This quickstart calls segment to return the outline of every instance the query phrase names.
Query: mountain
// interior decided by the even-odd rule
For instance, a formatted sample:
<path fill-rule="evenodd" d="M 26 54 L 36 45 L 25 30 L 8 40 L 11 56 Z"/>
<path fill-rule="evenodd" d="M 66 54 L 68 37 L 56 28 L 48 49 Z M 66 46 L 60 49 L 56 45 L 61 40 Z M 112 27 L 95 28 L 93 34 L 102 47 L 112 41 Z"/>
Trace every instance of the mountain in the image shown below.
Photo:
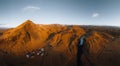
<path fill-rule="evenodd" d="M 22 24 L 15 28 L 14 28 L 4 31 L 0 37 L 0 66 L 77 66 L 77 63 L 79 63 L 77 60 L 80 55 L 80 61 L 82 61 L 82 65 L 85 66 L 106 66 L 118 65 L 119 63 L 118 64 L 119 59 L 114 63 L 111 62 L 114 60 L 113 55 L 117 56 L 115 57 L 114 58 L 117 59 L 119 50 L 117 46 L 119 41 L 119 40 L 116 39 L 120 38 L 113 34 L 117 34 L 119 35 L 120 33 L 116 32 L 110 31 L 102 28 L 96 29 L 98 30 L 92 29 L 94 28 L 89 29 L 85 27 L 77 25 L 68 25 L 50 24 L 51 25 L 36 24 L 29 20 L 27 20 Z M 84 43 L 83 48 L 82 50 L 78 50 L 79 47 L 78 47 L 80 40 L 83 35 L 86 35 Z M 38 53 L 38 50 L 42 48 L 44 48 L 43 56 L 39 56 L 35 54 L 34 53 Z M 33 53 L 32 55 L 33 55 L 32 58 L 28 58 L 25 56 L 29 53 Z M 107 52 L 111 52 L 113 51 L 114 49 L 117 54 L 113 54 Z M 81 51 L 84 52 L 79 55 L 77 53 Z M 108 59 L 111 63 L 110 64 L 108 63 Z M 110 51 L 105 51 L 108 50 L 109 50 L 110 48 Z M 115 44 L 112 44 L 110 43 L 114 43 Z M 115 48 L 114 47 L 117 47 L 117 50 L 116 48 Z M 110 56 L 108 55 L 109 53 L 110 55 Z M 105 60 L 103 61 L 102 61 L 103 59 Z M 110 58 L 111 60 L 111 61 L 109 60 Z M 110 33 L 113 32 L 112 34 Z M 112 47 L 110 46 L 114 46 Z M 103 58 L 107 58 L 105 59 Z"/>

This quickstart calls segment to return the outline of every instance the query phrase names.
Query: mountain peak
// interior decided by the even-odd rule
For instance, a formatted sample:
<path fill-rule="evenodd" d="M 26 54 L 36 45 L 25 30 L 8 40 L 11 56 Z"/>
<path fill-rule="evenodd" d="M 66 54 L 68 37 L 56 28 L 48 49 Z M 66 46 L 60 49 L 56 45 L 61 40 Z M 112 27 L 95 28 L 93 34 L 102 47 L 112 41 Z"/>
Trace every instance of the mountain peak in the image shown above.
<path fill-rule="evenodd" d="M 31 20 L 27 20 L 22 24 L 34 24 Z"/>
<path fill-rule="evenodd" d="M 31 27 L 29 26 L 33 27 L 35 25 L 31 20 L 27 20 L 19 26 L 18 27 L 18 28 L 25 27 Z"/>

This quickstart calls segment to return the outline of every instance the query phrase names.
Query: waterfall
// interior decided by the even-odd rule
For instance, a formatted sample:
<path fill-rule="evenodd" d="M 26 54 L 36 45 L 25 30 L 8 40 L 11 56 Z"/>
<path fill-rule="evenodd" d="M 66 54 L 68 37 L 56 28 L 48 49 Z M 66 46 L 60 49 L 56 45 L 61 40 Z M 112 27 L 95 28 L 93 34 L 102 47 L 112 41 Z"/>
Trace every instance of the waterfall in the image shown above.
<path fill-rule="evenodd" d="M 79 47 L 80 45 L 81 47 L 84 43 L 85 36 L 82 36 L 80 39 Z"/>

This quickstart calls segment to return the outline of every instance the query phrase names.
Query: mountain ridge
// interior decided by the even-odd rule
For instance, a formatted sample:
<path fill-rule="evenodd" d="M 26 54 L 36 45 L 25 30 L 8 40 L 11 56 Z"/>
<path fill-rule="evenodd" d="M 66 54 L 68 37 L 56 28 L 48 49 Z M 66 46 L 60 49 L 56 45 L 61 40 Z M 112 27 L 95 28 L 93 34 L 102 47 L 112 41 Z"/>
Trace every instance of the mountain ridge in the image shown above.
<path fill-rule="evenodd" d="M 76 49 L 78 49 L 78 45 L 81 37 L 82 36 L 86 34 L 86 40 L 83 49 L 83 54 L 81 57 L 81 61 L 86 64 L 83 65 L 86 66 L 92 66 L 88 63 L 96 64 L 94 65 L 99 66 L 99 62 L 101 62 L 101 63 L 103 62 L 96 59 L 104 56 L 103 55 L 101 52 L 105 52 L 103 51 L 104 47 L 105 47 L 109 46 L 110 40 L 111 42 L 114 36 L 108 32 L 102 31 L 103 32 L 94 30 L 91 31 L 80 26 L 74 25 L 70 26 L 55 24 L 48 25 L 36 24 L 31 21 L 32 20 L 27 20 L 22 24 L 18 26 L 15 28 L 5 31 L 1 37 L 0 38 L 0 58 L 5 58 L 9 56 L 11 60 L 3 60 L 8 62 L 5 63 L 11 63 L 15 65 L 15 66 L 19 66 L 19 62 L 23 63 L 24 66 L 30 66 L 34 65 L 38 66 L 42 64 L 42 66 L 62 66 L 76 66 L 76 58 L 77 52 L 80 52 Z M 35 51 L 36 50 L 40 48 L 44 48 L 46 53 L 45 57 L 43 58 L 36 56 L 31 60 L 25 57 L 26 53 Z M 18 62 L 16 59 L 18 59 L 19 58 Z M 104 64 L 102 65 L 104 66 Z M 26 64 L 27 63 L 29 64 Z"/>

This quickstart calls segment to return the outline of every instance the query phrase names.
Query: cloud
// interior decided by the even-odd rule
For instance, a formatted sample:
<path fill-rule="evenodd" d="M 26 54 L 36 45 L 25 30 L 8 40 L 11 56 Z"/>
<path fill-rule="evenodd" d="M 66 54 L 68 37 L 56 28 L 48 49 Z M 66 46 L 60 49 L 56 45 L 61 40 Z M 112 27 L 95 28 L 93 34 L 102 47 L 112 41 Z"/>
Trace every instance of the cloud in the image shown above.
<path fill-rule="evenodd" d="M 99 15 L 99 13 L 93 13 L 92 16 L 94 18 L 98 17 Z"/>
<path fill-rule="evenodd" d="M 9 27 L 9 25 L 7 24 L 0 24 L 0 27 Z"/>
<path fill-rule="evenodd" d="M 23 11 L 28 11 L 33 12 L 31 11 L 36 11 L 40 10 L 40 7 L 36 6 L 27 6 L 23 8 Z"/>
<path fill-rule="evenodd" d="M 5 24 L 0 24 L 1 25 L 7 25 Z"/>

